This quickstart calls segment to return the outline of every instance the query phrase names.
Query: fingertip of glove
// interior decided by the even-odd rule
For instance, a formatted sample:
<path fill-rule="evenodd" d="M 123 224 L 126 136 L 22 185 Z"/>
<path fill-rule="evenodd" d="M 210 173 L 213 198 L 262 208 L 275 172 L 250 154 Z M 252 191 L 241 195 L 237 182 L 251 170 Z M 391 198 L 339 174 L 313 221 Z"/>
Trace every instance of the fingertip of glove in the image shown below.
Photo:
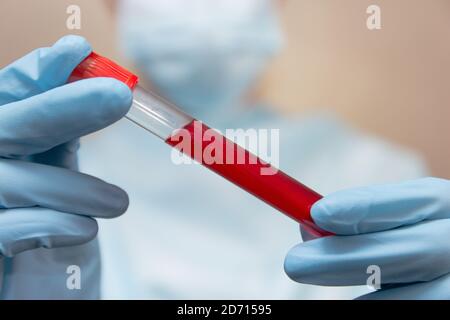
<path fill-rule="evenodd" d="M 11 83 L 10 87 L 13 92 L 13 97 L 10 102 L 24 99 L 64 85 L 67 81 L 75 68 L 91 53 L 92 49 L 89 43 L 83 38 L 79 36 L 65 36 L 59 40 L 50 47 L 43 47 L 35 50 L 24 56 L 3 69 L 7 76 L 6 81 Z"/>
<path fill-rule="evenodd" d="M 295 254 L 292 253 L 292 251 L 295 247 L 288 252 L 288 253 L 285 258 L 283 267 L 286 274 L 290 279 L 294 281 L 299 282 L 299 274 L 301 274 L 301 269 L 298 263 L 298 259 Z"/>
<path fill-rule="evenodd" d="M 119 118 L 121 118 L 127 114 L 130 109 L 133 100 L 133 96 L 132 92 L 129 87 L 122 82 L 115 79 L 110 78 L 106 78 L 105 81 L 106 81 L 105 85 L 112 88 L 110 93 L 112 96 L 112 100 L 116 102 L 112 106 L 115 110 L 115 115 Z"/>
<path fill-rule="evenodd" d="M 82 204 L 78 209 L 77 213 L 97 218 L 108 219 L 119 217 L 127 211 L 129 204 L 129 198 L 127 193 L 122 189 L 116 185 L 110 184 L 96 178 L 92 177 L 88 180 L 88 184 L 84 191 L 85 195 L 81 196 L 84 200 Z"/>
<path fill-rule="evenodd" d="M 87 242 L 92 240 L 97 236 L 99 228 L 96 220 L 87 218 L 89 219 L 85 219 L 84 222 L 83 233 L 85 238 L 83 241 L 83 242 Z"/>
<path fill-rule="evenodd" d="M 286 274 L 290 279 L 295 281 L 294 277 L 293 276 L 294 271 L 293 264 L 291 260 L 292 260 L 289 254 L 285 256 L 283 268 Z"/>
<path fill-rule="evenodd" d="M 360 233 L 362 228 L 364 230 L 363 221 L 368 209 L 367 203 L 364 199 L 364 195 L 361 195 L 361 191 L 356 192 L 338 192 L 325 197 L 320 200 L 313 205 L 310 212 L 312 220 L 322 229 L 340 235 L 351 235 Z"/>
<path fill-rule="evenodd" d="M 332 210 L 329 210 L 328 200 L 325 197 L 314 204 L 311 208 L 310 214 L 315 224 L 326 231 L 335 232 L 335 230 L 332 230 L 333 226 L 336 222 L 336 216 Z"/>
<path fill-rule="evenodd" d="M 126 212 L 129 206 L 129 196 L 124 190 L 117 186 L 113 185 L 109 185 L 108 189 L 108 202 L 110 209 L 106 212 L 106 216 L 103 218 L 116 218 L 120 216 Z"/>
<path fill-rule="evenodd" d="M 44 248 L 52 248 L 79 245 L 84 244 L 92 240 L 97 236 L 99 228 L 96 219 L 70 214 L 64 214 L 64 222 L 60 218 L 59 222 L 65 223 L 64 228 L 64 233 L 62 234 L 54 235 L 47 238 L 39 238 L 35 248 L 43 247 Z M 57 214 L 61 215 L 64 213 L 56 212 Z"/>
<path fill-rule="evenodd" d="M 79 63 L 83 60 L 92 52 L 92 48 L 88 41 L 84 38 L 80 36 L 74 35 L 68 35 L 59 39 L 52 47 L 54 49 L 63 51 L 75 56 L 76 61 L 74 62 Z"/>
<path fill-rule="evenodd" d="M 99 95 L 97 111 L 102 113 L 104 119 L 109 123 L 115 122 L 125 116 L 130 109 L 133 97 L 131 91 L 128 86 L 118 80 L 110 78 L 97 78 L 85 80 L 83 82 L 87 83 L 91 91 L 99 93 Z"/>
<path fill-rule="evenodd" d="M 326 285 L 326 281 L 324 281 L 327 273 L 329 273 L 330 265 L 333 265 L 333 259 L 327 256 L 326 251 L 322 250 L 326 246 L 322 241 L 328 242 L 327 238 L 322 238 L 315 241 L 305 243 L 301 243 L 291 248 L 285 257 L 284 264 L 284 270 L 288 277 L 294 281 L 305 284 Z"/>

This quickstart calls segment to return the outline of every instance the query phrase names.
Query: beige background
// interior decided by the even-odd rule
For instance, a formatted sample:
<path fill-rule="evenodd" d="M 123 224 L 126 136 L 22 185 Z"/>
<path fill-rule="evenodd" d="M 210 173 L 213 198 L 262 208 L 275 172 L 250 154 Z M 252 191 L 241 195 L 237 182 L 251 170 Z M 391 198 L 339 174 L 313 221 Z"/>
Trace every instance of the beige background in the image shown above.
<path fill-rule="evenodd" d="M 307 112 L 316 108 L 332 109 L 353 125 L 421 152 L 428 161 L 435 175 L 450 178 L 450 130 L 448 124 L 450 120 L 450 91 L 448 87 L 450 76 L 450 0 L 372 0 L 285 0 L 282 6 L 282 18 L 287 37 L 287 46 L 283 54 L 275 60 L 263 82 L 260 91 L 270 102 L 287 112 Z M 113 0 L 0 0 L 0 68 L 21 55 L 37 47 L 49 45 L 61 36 L 70 32 L 65 27 L 66 9 L 69 4 L 79 4 L 82 8 L 82 35 L 86 36 L 97 50 L 127 64 L 116 50 L 113 12 L 105 4 L 113 5 Z M 382 30 L 369 32 L 366 27 L 366 7 L 371 4 L 378 4 L 382 10 Z"/>

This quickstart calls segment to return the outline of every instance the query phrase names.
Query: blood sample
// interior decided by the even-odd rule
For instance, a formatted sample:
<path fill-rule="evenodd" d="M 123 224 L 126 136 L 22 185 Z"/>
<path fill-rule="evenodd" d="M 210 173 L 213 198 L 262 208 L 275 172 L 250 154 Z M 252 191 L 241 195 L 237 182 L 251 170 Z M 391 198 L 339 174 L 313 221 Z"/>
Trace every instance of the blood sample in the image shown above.
<path fill-rule="evenodd" d="M 263 161 L 256 156 L 206 125 L 190 116 L 174 105 L 157 95 L 142 88 L 138 84 L 138 77 L 110 60 L 93 52 L 73 72 L 70 81 L 98 77 L 111 77 L 121 81 L 133 90 L 133 103 L 130 111 L 125 117 L 164 140 L 167 144 L 177 149 L 203 165 L 301 224 L 312 234 L 317 237 L 326 236 L 332 234 L 317 227 L 311 217 L 310 210 L 313 204 L 322 198 L 319 194 L 299 182 L 278 169 Z M 214 148 L 213 152 L 205 152 Z M 185 149 L 181 146 L 190 146 Z M 213 143 L 215 147 L 211 148 Z"/>

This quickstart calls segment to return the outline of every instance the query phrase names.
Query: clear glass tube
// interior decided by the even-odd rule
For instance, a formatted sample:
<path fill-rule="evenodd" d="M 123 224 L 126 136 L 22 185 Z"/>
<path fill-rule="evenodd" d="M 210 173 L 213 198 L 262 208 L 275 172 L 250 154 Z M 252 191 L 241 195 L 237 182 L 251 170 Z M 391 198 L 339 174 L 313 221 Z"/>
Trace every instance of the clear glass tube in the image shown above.
<path fill-rule="evenodd" d="M 165 141 L 178 129 L 183 128 L 194 120 L 193 118 L 182 111 L 177 107 L 171 103 L 154 93 L 147 91 L 139 86 L 136 86 L 133 92 L 133 103 L 129 113 L 125 116 L 130 120 L 143 128 L 159 137 Z"/>

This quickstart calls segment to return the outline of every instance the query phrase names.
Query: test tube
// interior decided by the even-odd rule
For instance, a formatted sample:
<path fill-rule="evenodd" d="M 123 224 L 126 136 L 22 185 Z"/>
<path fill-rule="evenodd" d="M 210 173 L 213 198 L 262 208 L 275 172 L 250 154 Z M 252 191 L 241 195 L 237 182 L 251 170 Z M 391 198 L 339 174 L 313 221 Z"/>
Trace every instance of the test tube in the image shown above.
<path fill-rule="evenodd" d="M 92 52 L 72 73 L 70 81 L 99 77 L 111 77 L 123 82 L 133 91 L 133 101 L 132 106 L 126 118 L 162 139 L 169 145 L 177 149 L 221 176 L 303 225 L 306 230 L 316 237 L 332 235 L 331 233 L 321 229 L 315 224 L 311 217 L 310 211 L 313 204 L 322 198 L 322 196 L 281 171 L 260 159 L 256 156 L 189 115 L 174 105 L 158 95 L 144 89 L 138 85 L 138 77 L 109 59 Z M 215 154 L 214 159 L 223 159 L 223 161 L 209 161 L 204 158 L 204 152 L 214 141 L 220 141 L 223 147 L 216 150 L 221 154 Z M 190 148 L 181 148 L 181 143 L 188 136 Z M 238 154 L 247 161 L 241 162 L 237 161 Z M 270 171 L 274 174 L 262 174 L 263 170 Z M 231 149 L 232 159 L 227 158 Z M 208 134 L 208 139 L 204 139 L 205 134 Z"/>

